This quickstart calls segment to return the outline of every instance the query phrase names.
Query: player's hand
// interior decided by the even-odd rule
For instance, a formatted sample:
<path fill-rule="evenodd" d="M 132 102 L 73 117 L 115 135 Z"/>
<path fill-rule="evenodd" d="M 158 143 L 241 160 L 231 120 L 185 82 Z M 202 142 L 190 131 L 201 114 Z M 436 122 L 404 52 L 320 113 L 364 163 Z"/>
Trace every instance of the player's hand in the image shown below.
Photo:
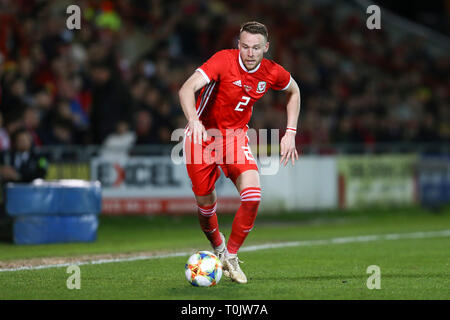
<path fill-rule="evenodd" d="M 189 121 L 188 125 L 189 127 L 189 131 L 192 135 L 193 140 L 194 144 L 199 143 L 200 145 L 202 141 L 206 141 L 207 139 L 207 133 L 205 128 L 201 122 L 200 120 L 191 120 L 193 121 Z"/>
<path fill-rule="evenodd" d="M 281 158 L 280 163 L 284 164 L 285 167 L 290 159 L 292 161 L 292 165 L 294 165 L 296 159 L 297 161 L 298 159 L 298 153 L 295 146 L 295 133 L 292 133 L 288 131 L 286 133 L 281 140 L 280 144 Z"/>

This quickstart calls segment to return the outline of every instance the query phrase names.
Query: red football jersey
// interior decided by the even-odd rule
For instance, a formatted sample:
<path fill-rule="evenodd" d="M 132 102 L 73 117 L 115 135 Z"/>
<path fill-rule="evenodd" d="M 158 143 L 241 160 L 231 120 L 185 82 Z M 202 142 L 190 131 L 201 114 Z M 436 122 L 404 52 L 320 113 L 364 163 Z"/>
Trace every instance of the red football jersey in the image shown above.
<path fill-rule="evenodd" d="M 289 87 L 291 80 L 290 73 L 285 70 L 282 66 L 270 60 L 264 58 L 259 65 L 252 70 L 248 71 L 242 61 L 238 49 L 229 49 L 218 52 L 196 70 L 202 74 L 208 82 L 202 89 L 197 99 L 196 104 L 197 115 L 202 122 L 206 129 L 215 128 L 220 129 L 224 134 L 226 129 L 247 129 L 247 125 L 251 117 L 254 103 L 263 96 L 271 88 L 277 90 L 285 90 Z"/>

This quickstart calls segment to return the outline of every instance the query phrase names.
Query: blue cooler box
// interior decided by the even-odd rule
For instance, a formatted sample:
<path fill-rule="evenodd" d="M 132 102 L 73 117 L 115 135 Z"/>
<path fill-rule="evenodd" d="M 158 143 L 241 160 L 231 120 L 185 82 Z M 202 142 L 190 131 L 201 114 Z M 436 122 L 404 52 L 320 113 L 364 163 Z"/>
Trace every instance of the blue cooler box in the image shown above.
<path fill-rule="evenodd" d="M 14 218 L 13 229 L 14 244 L 33 244 L 79 242 L 91 242 L 97 239 L 98 217 L 101 211 L 101 185 L 99 181 L 93 182 L 78 180 L 70 180 L 48 181 L 37 180 L 31 184 L 21 184 L 9 183 L 6 187 L 6 209 L 8 214 Z"/>

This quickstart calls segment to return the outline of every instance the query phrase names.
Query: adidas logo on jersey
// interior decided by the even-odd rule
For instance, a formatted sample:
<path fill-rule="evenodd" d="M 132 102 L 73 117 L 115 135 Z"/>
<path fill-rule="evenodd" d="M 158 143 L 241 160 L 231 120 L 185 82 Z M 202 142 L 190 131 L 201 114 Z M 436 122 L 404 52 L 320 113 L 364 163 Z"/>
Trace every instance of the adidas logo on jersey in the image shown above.
<path fill-rule="evenodd" d="M 237 86 L 242 87 L 241 80 L 236 80 L 238 81 L 234 81 L 233 84 Z"/>

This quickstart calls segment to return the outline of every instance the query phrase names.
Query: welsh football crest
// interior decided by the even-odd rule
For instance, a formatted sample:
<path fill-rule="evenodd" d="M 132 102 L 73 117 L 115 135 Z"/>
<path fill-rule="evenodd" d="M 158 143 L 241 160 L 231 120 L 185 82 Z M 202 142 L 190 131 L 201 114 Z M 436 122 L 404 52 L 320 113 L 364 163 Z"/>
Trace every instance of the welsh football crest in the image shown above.
<path fill-rule="evenodd" d="M 266 88 L 266 83 L 265 81 L 262 81 L 258 82 L 256 93 L 257 91 L 257 93 L 261 93 L 265 92 Z"/>

